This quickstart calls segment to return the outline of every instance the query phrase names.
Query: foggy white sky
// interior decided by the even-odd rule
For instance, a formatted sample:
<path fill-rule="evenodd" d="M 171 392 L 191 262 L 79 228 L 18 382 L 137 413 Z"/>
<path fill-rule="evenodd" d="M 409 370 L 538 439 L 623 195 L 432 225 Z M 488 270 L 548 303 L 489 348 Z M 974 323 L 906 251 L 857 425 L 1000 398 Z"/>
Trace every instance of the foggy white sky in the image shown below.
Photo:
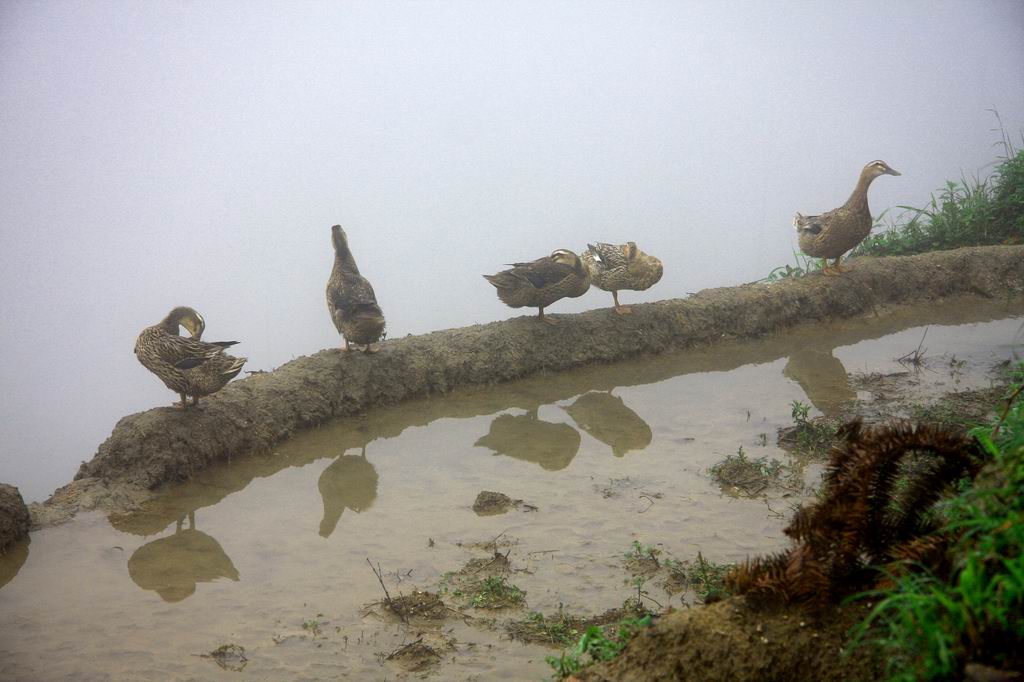
<path fill-rule="evenodd" d="M 0 478 L 38 500 L 71 478 L 80 460 L 90 458 L 120 416 L 176 399 L 131 354 L 137 332 L 179 304 L 193 305 L 207 317 L 207 339 L 238 339 L 249 369 L 269 368 L 340 341 L 326 313 L 323 290 L 332 262 L 329 227 L 341 222 L 388 318 L 390 337 L 531 313 L 506 309 L 480 275 L 563 247 L 578 250 L 589 241 L 633 241 L 665 262 L 665 279 L 649 292 L 623 294 L 624 303 L 682 296 L 703 288 L 752 281 L 793 258 L 792 213 L 825 211 L 845 201 L 863 164 L 880 157 L 904 174 L 876 181 L 869 198 L 875 215 L 896 204 L 922 204 L 946 179 L 981 172 L 995 157 L 992 106 L 1018 141 L 1024 122 L 1024 4 L 1017 2 L 596 3 L 586 2 L 248 3 L 28 2 L 0 2 L 0 283 L 4 289 L 0 373 Z M 610 295 L 597 291 L 550 308 L 555 313 L 610 306 Z"/>

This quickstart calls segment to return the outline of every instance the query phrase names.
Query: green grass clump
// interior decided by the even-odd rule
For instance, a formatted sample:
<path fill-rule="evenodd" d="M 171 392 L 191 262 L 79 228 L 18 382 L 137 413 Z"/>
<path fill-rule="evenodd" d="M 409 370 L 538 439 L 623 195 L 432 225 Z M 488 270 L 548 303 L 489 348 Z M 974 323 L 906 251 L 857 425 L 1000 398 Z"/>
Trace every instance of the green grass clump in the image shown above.
<path fill-rule="evenodd" d="M 580 634 L 577 628 L 577 620 L 563 611 L 560 606 L 558 613 L 550 617 L 535 611 L 529 613 L 524 621 L 514 622 L 510 628 L 510 633 L 515 637 L 529 641 L 539 641 L 563 646 L 572 643 Z"/>
<path fill-rule="evenodd" d="M 653 616 L 647 615 L 642 617 L 622 621 L 612 628 L 604 628 L 596 625 L 588 627 L 573 649 L 558 656 L 549 656 L 545 659 L 554 670 L 555 678 L 560 680 L 576 673 L 588 665 L 597 662 L 610 661 L 618 656 L 637 632 L 651 624 Z"/>
<path fill-rule="evenodd" d="M 474 585 L 470 591 L 466 605 L 474 608 L 491 609 L 507 608 L 519 606 L 525 603 L 525 592 L 515 585 L 510 583 L 503 576 L 492 576 L 485 578 Z"/>
<path fill-rule="evenodd" d="M 885 212 L 876 222 L 876 227 L 887 225 L 887 229 L 866 239 L 852 252 L 850 256 L 869 255 L 877 256 L 906 255 L 978 245 L 1015 244 L 1024 242 L 1024 150 L 1016 151 L 1004 135 L 1003 144 L 1007 154 L 990 177 L 984 180 L 964 177 L 958 182 L 950 181 L 937 194 L 932 194 L 930 204 L 921 208 L 898 206 L 903 211 L 893 220 L 886 221 Z"/>
<path fill-rule="evenodd" d="M 761 281 L 774 282 L 802 277 L 821 268 L 821 260 L 807 256 L 796 251 L 793 251 L 794 265 L 787 264 L 775 268 Z"/>
<path fill-rule="evenodd" d="M 972 662 L 1019 672 L 1024 666 L 1024 458 L 1024 405 L 1018 401 L 1003 413 L 1003 421 L 994 427 L 977 427 L 973 431 L 990 460 L 976 480 L 938 509 L 946 521 L 942 534 L 951 544 L 951 567 L 898 571 L 889 587 L 869 594 L 878 603 L 854 634 L 858 643 L 871 642 L 885 652 L 890 680 L 959 679 L 966 664 Z"/>
<path fill-rule="evenodd" d="M 785 445 L 807 454 L 823 454 L 828 451 L 834 441 L 837 434 L 839 424 L 836 420 L 823 417 L 815 418 L 809 418 L 811 406 L 798 400 L 793 400 L 791 404 L 791 415 L 795 425 L 784 440 Z"/>
<path fill-rule="evenodd" d="M 749 497 L 754 497 L 773 485 L 782 485 L 783 475 L 788 472 L 784 464 L 777 459 L 764 456 L 755 458 L 748 457 L 741 445 L 736 454 L 730 455 L 708 469 L 708 473 L 718 484 L 742 493 Z"/>
<path fill-rule="evenodd" d="M 310 633 L 315 640 L 322 635 L 322 631 L 321 627 L 324 623 L 319 620 L 324 614 L 317 614 L 317 618 L 305 620 L 302 624 L 302 629 Z"/>
<path fill-rule="evenodd" d="M 705 603 L 721 599 L 729 595 L 723 583 L 726 574 L 734 568 L 735 564 L 721 564 L 705 559 L 699 551 L 695 562 L 681 561 L 671 558 L 665 559 L 665 565 L 672 577 L 680 584 L 692 590 L 700 602 Z"/>
<path fill-rule="evenodd" d="M 635 539 L 631 545 L 630 550 L 624 553 L 624 557 L 628 559 L 653 560 L 657 565 L 657 555 L 661 551 L 650 545 L 644 545 Z"/>

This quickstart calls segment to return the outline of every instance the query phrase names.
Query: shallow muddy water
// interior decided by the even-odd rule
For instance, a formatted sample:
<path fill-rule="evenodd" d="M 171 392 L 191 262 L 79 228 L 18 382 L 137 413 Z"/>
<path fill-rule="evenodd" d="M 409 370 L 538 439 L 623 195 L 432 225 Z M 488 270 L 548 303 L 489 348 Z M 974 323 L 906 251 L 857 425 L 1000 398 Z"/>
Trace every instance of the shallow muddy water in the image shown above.
<path fill-rule="evenodd" d="M 749 456 L 790 459 L 775 443 L 777 429 L 791 424 L 791 401 L 809 402 L 817 412 L 834 413 L 850 400 L 874 398 L 847 375 L 913 371 L 907 383 L 919 398 L 990 385 L 993 366 L 1021 350 L 1024 304 L 970 300 L 803 329 L 755 342 L 725 342 L 713 348 L 587 369 L 380 409 L 304 433 L 266 454 L 205 471 L 192 483 L 169 490 L 137 513 L 122 515 L 83 514 L 67 524 L 34 532 L 30 542 L 0 558 L 0 680 L 392 679 L 416 676 L 383 657 L 420 636 L 440 653 L 435 679 L 543 679 L 550 673 L 543 657 L 556 650 L 509 641 L 502 624 L 531 610 L 592 615 L 622 604 L 635 591 L 624 557 L 634 539 L 684 561 L 701 555 L 727 563 L 784 546 L 783 513 L 800 495 L 746 499 L 722 490 L 708 476 L 708 468 L 742 446 Z M 384 595 L 366 559 L 380 564 L 391 595 L 437 589 L 445 573 L 491 555 L 494 538 L 513 566 L 508 580 L 526 591 L 527 608 L 499 611 L 465 608 L 449 594 L 449 605 L 477 619 L 465 619 L 452 610 L 442 624 L 393 622 L 364 607 Z M 478 516 L 470 507 L 482 490 L 500 491 L 525 503 L 502 515 Z M 239 674 L 202 655 L 230 642 L 244 647 L 248 661 Z M 670 595 L 653 580 L 644 587 L 658 603 L 679 606 L 686 595 Z M 894 360 L 919 347 L 926 350 L 924 367 L 909 370 Z M 803 476 L 811 484 L 820 468 L 810 466 Z"/>

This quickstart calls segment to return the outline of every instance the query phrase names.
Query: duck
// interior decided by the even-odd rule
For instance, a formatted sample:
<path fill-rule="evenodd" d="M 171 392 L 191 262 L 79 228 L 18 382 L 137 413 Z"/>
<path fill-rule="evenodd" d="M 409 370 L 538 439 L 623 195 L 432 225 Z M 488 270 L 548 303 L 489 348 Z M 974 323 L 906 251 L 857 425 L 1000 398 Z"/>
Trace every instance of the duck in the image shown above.
<path fill-rule="evenodd" d="M 590 244 L 581 257 L 591 272 L 594 287 L 613 293 L 614 311 L 620 314 L 627 314 L 633 312 L 629 306 L 620 305 L 617 296 L 619 290 L 644 291 L 658 282 L 663 274 L 663 266 L 660 260 L 639 250 L 635 242 L 630 241 L 623 245 L 615 245 L 604 243 Z"/>
<path fill-rule="evenodd" d="M 364 353 L 377 353 L 380 347 L 372 347 L 385 334 L 386 320 L 369 281 L 361 275 L 349 246 L 346 233 L 339 224 L 331 227 L 335 259 L 333 268 L 327 283 L 326 294 L 328 308 L 332 321 L 345 343 L 343 351 L 351 350 L 353 344 L 362 345 Z"/>
<path fill-rule="evenodd" d="M 816 216 L 805 216 L 798 212 L 794 217 L 793 225 L 799 236 L 799 244 L 802 251 L 809 256 L 822 258 L 822 272 L 828 276 L 846 271 L 839 263 L 843 254 L 855 247 L 867 237 L 873 225 L 867 198 L 868 190 L 874 179 L 882 175 L 902 175 L 883 160 L 875 160 L 864 166 L 854 190 L 847 202 L 838 208 Z M 835 259 L 832 270 L 827 266 L 830 258 Z"/>
<path fill-rule="evenodd" d="M 591 271 L 574 251 L 559 248 L 549 255 L 530 262 L 509 264 L 511 269 L 483 277 L 496 288 L 499 299 L 511 308 L 534 307 L 539 308 L 538 319 L 549 324 L 557 324 L 556 320 L 544 316 L 544 308 L 563 298 L 573 298 L 581 296 L 588 291 L 591 283 Z"/>
<path fill-rule="evenodd" d="M 217 392 L 239 373 L 248 358 L 236 358 L 226 353 L 225 349 L 237 344 L 237 341 L 205 342 L 201 338 L 206 326 L 203 318 L 193 307 L 179 306 L 171 310 L 163 320 L 142 330 L 137 339 L 134 352 L 140 363 L 161 379 L 166 386 L 180 395 L 181 402 L 176 404 L 184 408 L 197 406 L 200 398 Z M 185 328 L 190 334 L 190 338 L 181 337 L 179 328 Z M 187 396 L 192 396 L 191 406 L 187 401 Z"/>

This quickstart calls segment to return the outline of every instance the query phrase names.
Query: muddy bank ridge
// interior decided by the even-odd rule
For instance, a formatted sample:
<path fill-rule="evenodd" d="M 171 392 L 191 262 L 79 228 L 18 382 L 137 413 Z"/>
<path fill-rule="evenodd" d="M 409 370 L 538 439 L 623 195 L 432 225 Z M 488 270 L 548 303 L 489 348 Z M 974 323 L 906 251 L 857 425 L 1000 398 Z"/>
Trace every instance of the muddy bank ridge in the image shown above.
<path fill-rule="evenodd" d="M 295 431 L 373 407 L 449 391 L 461 386 L 497 384 L 542 372 L 565 370 L 593 363 L 609 363 L 641 354 L 655 354 L 714 342 L 723 338 L 757 337 L 805 322 L 851 317 L 872 312 L 884 306 L 925 301 L 966 294 L 994 297 L 1019 296 L 1024 289 L 1024 246 L 970 248 L 906 257 L 856 259 L 852 270 L 839 277 L 813 275 L 793 280 L 705 290 L 689 298 L 633 305 L 633 315 L 617 315 L 609 308 L 556 316 L 561 324 L 546 326 L 532 316 L 386 341 L 379 354 L 343 353 L 335 348 L 295 359 L 273 371 L 233 382 L 196 411 L 160 407 L 122 418 L 90 462 L 83 463 L 75 479 L 97 479 L 150 489 L 183 479 L 215 462 L 266 450 Z"/>

